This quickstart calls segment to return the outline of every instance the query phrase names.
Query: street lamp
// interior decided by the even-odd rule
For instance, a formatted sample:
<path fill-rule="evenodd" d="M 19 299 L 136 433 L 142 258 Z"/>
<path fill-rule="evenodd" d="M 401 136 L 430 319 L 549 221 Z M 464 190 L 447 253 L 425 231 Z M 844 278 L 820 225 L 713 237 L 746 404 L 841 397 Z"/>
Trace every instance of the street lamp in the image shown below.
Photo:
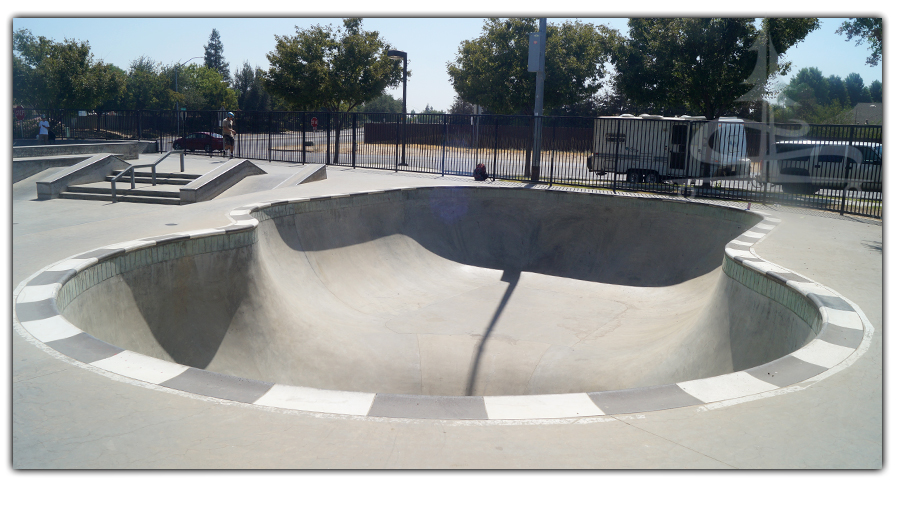
<path fill-rule="evenodd" d="M 402 102 L 403 120 L 403 133 L 402 156 L 399 165 L 403 166 L 407 166 L 405 159 L 406 137 L 406 126 L 407 122 L 406 111 L 406 96 L 407 74 L 407 52 L 396 50 L 389 50 L 387 54 L 389 58 L 396 61 L 403 60 L 403 98 Z"/>
<path fill-rule="evenodd" d="M 180 120 L 181 114 L 177 96 L 178 90 L 178 71 L 180 67 L 192 60 L 197 59 L 204 58 L 201 56 L 193 57 L 183 62 L 178 64 L 175 68 L 175 82 L 176 104 L 176 109 L 177 127 L 178 135 L 181 136 L 180 129 Z"/>

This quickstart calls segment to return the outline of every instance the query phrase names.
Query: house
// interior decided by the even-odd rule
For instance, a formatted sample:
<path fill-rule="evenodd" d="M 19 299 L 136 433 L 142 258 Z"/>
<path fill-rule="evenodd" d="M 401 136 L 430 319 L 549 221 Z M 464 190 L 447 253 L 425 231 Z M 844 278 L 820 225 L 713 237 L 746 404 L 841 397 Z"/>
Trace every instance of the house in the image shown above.
<path fill-rule="evenodd" d="M 867 103 L 857 103 L 855 107 L 852 110 L 852 122 L 859 125 L 863 125 L 867 124 L 874 125 L 881 125 L 883 121 L 883 103 L 865 102 Z"/>

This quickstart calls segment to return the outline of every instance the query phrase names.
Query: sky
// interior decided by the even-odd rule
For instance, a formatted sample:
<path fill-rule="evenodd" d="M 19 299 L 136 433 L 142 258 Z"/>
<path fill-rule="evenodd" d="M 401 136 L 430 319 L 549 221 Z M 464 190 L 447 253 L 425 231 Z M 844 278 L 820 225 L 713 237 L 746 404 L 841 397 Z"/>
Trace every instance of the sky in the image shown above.
<path fill-rule="evenodd" d="M 212 30 L 218 30 L 224 47 L 224 56 L 232 71 L 246 63 L 268 69 L 266 54 L 275 48 L 275 35 L 287 36 L 296 34 L 295 26 L 304 29 L 317 24 L 341 26 L 341 18 L 315 18 L 292 16 L 201 18 L 176 17 L 171 13 L 161 13 L 164 17 L 125 13 L 125 17 L 58 17 L 41 17 L 21 13 L 12 18 L 12 30 L 27 28 L 36 36 L 43 36 L 59 41 L 70 39 L 89 42 L 95 58 L 127 70 L 132 61 L 143 55 L 163 64 L 190 62 L 200 64 Z M 484 17 L 425 17 L 385 17 L 377 15 L 364 17 L 363 30 L 376 30 L 394 48 L 408 52 L 407 110 L 421 112 L 428 105 L 439 110 L 448 110 L 455 97 L 447 72 L 447 63 L 454 60 L 461 42 L 481 36 Z M 781 79 L 785 83 L 802 67 L 817 67 L 825 76 L 836 75 L 844 78 L 850 73 L 859 72 L 866 84 L 882 79 L 882 66 L 872 67 L 865 64 L 869 46 L 865 44 L 858 46 L 835 33 L 843 18 L 822 19 L 822 27 L 787 52 L 786 58 L 793 63 L 792 74 Z M 627 18 L 560 17 L 548 17 L 548 23 L 561 23 L 568 19 L 578 19 L 583 22 L 607 26 L 627 35 Z M 402 96 L 402 87 L 386 91 L 399 100 Z"/>

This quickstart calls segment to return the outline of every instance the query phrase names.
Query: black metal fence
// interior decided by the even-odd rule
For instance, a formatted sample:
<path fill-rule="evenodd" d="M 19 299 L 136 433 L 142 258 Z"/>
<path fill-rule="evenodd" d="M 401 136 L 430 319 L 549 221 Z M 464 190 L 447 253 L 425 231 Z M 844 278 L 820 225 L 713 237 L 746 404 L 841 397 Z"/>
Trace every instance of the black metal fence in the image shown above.
<path fill-rule="evenodd" d="M 677 119 L 647 116 L 588 118 L 479 115 L 295 112 L 237 112 L 235 126 L 238 133 L 235 155 L 242 158 L 299 163 L 315 163 L 471 177 L 476 164 L 483 163 L 492 180 L 538 181 L 551 184 L 735 200 L 756 203 L 779 203 L 881 218 L 882 214 L 882 126 L 779 124 L 686 118 Z M 170 150 L 175 140 L 195 132 L 220 132 L 225 111 L 124 111 L 101 113 L 72 110 L 17 110 L 13 129 L 14 139 L 35 140 L 40 114 L 47 114 L 56 139 L 156 139 L 161 152 Z M 541 152 L 538 170 L 532 170 L 535 123 L 541 123 Z"/>

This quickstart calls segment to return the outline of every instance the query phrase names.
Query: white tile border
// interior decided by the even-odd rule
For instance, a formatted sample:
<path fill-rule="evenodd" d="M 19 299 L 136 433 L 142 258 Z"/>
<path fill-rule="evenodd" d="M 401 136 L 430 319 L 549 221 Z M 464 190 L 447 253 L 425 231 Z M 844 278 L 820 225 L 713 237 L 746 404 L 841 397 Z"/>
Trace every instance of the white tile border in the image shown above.
<path fill-rule="evenodd" d="M 155 241 L 141 240 L 134 240 L 108 245 L 102 249 L 117 250 L 123 249 L 127 251 L 125 252 L 137 250 L 143 248 L 150 247 L 155 245 Z"/>
<path fill-rule="evenodd" d="M 779 388 L 775 385 L 756 378 L 745 372 L 737 372 L 714 377 L 676 383 L 685 392 L 706 403 L 751 395 Z"/>
<path fill-rule="evenodd" d="M 829 343 L 815 338 L 814 340 L 791 354 L 793 356 L 806 362 L 826 368 L 832 368 L 847 359 L 856 349 L 841 346 Z"/>
<path fill-rule="evenodd" d="M 82 333 L 83 331 L 71 323 L 61 315 L 57 315 L 49 318 L 27 322 L 21 322 L 21 325 L 35 338 L 44 342 L 51 342 L 75 336 Z"/>
<path fill-rule="evenodd" d="M 276 384 L 270 390 L 252 404 L 261 406 L 324 413 L 365 416 L 371 407 L 376 394 L 368 393 L 327 390 L 287 385 Z"/>
<path fill-rule="evenodd" d="M 601 416 L 605 414 L 594 403 L 586 393 L 577 393 L 573 394 L 537 395 L 505 396 L 484 396 L 484 402 L 486 411 L 489 419 L 514 419 L 518 420 L 527 419 L 566 418 L 580 417 Z"/>
<path fill-rule="evenodd" d="M 854 311 L 839 310 L 827 307 L 824 307 L 820 309 L 824 312 L 827 323 L 846 328 L 861 330 L 863 329 L 863 325 L 858 314 Z"/>
<path fill-rule="evenodd" d="M 107 358 L 92 362 L 91 365 L 130 378 L 154 384 L 160 384 L 181 374 L 190 367 L 183 365 L 151 357 L 135 352 L 126 350 Z"/>
<path fill-rule="evenodd" d="M 52 283 L 47 285 L 27 286 L 20 292 L 16 300 L 17 303 L 24 303 L 37 302 L 56 298 L 57 295 L 62 286 L 60 283 Z"/>

